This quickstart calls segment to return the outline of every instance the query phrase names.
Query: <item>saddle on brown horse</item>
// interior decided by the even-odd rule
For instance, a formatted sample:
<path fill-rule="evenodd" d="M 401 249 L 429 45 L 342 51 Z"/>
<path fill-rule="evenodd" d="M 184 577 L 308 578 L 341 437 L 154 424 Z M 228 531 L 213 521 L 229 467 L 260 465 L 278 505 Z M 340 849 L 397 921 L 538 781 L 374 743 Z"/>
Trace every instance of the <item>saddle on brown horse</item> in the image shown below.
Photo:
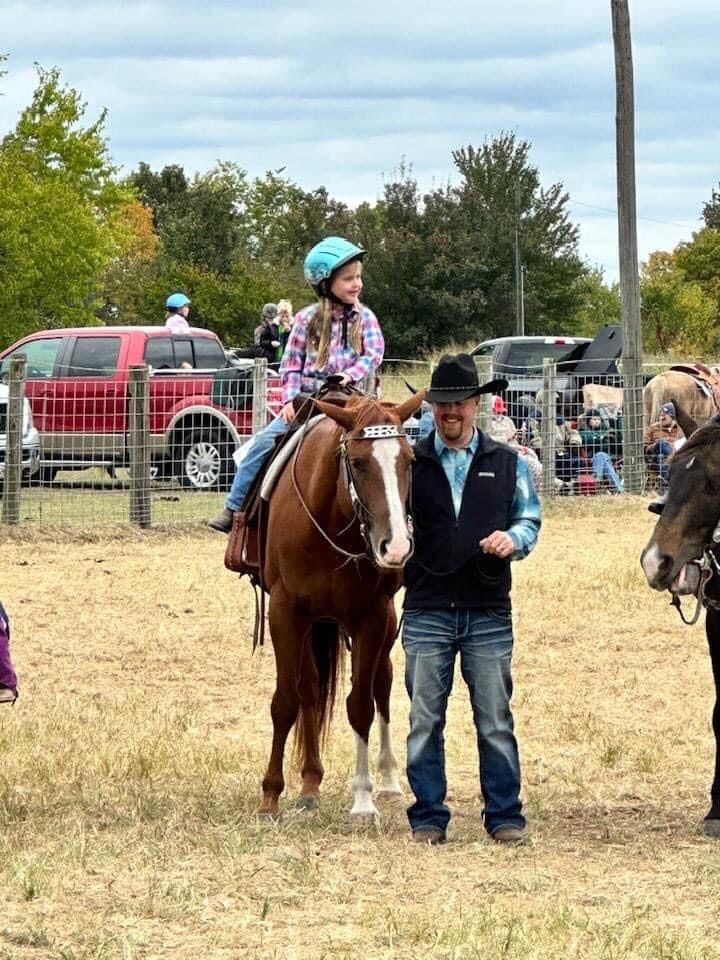
<path fill-rule="evenodd" d="M 697 362 L 694 364 L 674 364 L 669 369 L 686 374 L 692 378 L 698 387 L 704 394 L 712 399 L 716 411 L 720 411 L 720 376 L 716 371 L 711 369 L 701 362 Z"/>
<path fill-rule="evenodd" d="M 341 376 L 330 376 L 314 395 L 298 394 L 294 399 L 295 417 L 288 431 L 277 439 L 276 444 L 263 464 L 246 497 L 241 510 L 234 513 L 232 530 L 229 535 L 224 561 L 226 568 L 243 576 L 248 576 L 253 584 L 265 590 L 261 574 L 267 525 L 268 501 L 261 496 L 264 480 L 269 468 L 277 459 L 285 448 L 294 441 L 298 429 L 304 425 L 316 411 L 313 402 L 315 398 L 344 407 L 348 397 L 360 393 L 354 386 L 342 384 Z"/>

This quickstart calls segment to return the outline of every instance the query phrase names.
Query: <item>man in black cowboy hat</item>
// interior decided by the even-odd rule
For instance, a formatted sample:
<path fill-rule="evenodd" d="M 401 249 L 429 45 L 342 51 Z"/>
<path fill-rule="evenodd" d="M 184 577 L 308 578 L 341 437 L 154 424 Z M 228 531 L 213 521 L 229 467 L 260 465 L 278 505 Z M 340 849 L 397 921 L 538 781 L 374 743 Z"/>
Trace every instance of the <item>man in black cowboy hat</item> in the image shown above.
<path fill-rule="evenodd" d="M 444 731 L 446 706 L 452 687 L 455 656 L 460 653 L 462 675 L 469 688 L 480 753 L 480 780 L 484 802 L 483 817 L 486 830 L 499 843 L 519 843 L 525 838 L 525 820 L 521 812 L 519 759 L 510 706 L 512 638 L 510 561 L 526 556 L 535 544 L 540 526 L 540 505 L 526 465 L 512 448 L 494 441 L 474 426 L 480 393 L 498 393 L 507 387 L 506 380 L 494 380 L 481 386 L 473 358 L 463 353 L 443 356 L 433 374 L 427 400 L 431 403 L 435 429 L 416 444 L 413 468 L 413 507 L 415 551 L 405 570 L 406 587 L 403 640 L 406 657 L 406 683 L 411 702 L 410 725 L 407 748 L 407 773 L 416 801 L 407 811 L 415 841 L 435 844 L 444 842 L 451 812 L 445 804 Z"/>

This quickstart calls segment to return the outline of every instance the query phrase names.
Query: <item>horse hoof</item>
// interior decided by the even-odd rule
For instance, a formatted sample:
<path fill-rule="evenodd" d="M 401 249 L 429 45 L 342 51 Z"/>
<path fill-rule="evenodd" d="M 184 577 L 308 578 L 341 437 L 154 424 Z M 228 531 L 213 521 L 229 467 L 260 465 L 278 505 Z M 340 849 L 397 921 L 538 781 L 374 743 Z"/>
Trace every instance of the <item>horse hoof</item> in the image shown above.
<path fill-rule="evenodd" d="M 296 808 L 300 810 L 313 811 L 319 809 L 319 798 L 309 795 L 300 795 L 297 799 L 296 804 Z"/>
<path fill-rule="evenodd" d="M 706 819 L 703 824 L 703 831 L 705 836 L 717 839 L 720 839 L 720 819 Z"/>
<path fill-rule="evenodd" d="M 261 810 L 261 809 L 255 812 L 258 820 L 265 823 L 276 822 L 280 820 L 280 815 L 279 811 Z"/>

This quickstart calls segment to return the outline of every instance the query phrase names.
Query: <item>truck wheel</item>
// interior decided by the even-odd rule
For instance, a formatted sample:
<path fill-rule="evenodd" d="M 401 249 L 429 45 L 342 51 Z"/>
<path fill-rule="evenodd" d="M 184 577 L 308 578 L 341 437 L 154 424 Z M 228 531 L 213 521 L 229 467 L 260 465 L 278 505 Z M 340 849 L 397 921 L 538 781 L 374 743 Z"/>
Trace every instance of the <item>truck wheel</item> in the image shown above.
<path fill-rule="evenodd" d="M 234 463 L 232 459 L 233 444 L 227 436 L 216 431 L 201 430 L 193 433 L 183 442 L 176 455 L 177 473 L 183 486 L 196 489 L 228 489 L 234 472 Z"/>

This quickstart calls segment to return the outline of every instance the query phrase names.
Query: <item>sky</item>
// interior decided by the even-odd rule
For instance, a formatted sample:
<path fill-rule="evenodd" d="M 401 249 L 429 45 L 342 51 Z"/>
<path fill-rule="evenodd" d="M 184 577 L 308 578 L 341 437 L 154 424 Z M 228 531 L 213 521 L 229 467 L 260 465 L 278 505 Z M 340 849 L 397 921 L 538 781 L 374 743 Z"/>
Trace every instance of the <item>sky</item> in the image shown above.
<path fill-rule="evenodd" d="M 601 267 L 608 282 L 617 279 L 615 147 L 615 87 L 610 0 L 370 0 L 343 6 L 328 0 L 233 0 L 107 3 L 2 0 L 0 7 L 0 52 L 9 55 L 0 84 L 0 135 L 11 129 L 37 83 L 36 65 L 59 68 L 64 81 L 81 92 L 88 105 L 86 119 L 93 121 L 104 107 L 110 154 L 127 174 L 143 160 L 156 170 L 174 162 L 190 173 L 209 170 L 219 160 L 235 161 L 253 177 L 278 168 L 307 191 L 324 185 L 332 197 L 350 204 L 376 201 L 402 161 L 409 165 L 422 193 L 456 179 L 451 151 L 509 131 L 532 144 L 530 157 L 546 187 L 560 181 L 570 195 L 569 214 L 580 227 L 580 255 L 590 264 Z M 702 208 L 720 179 L 720 126 L 711 118 L 718 115 L 720 6 L 716 0 L 636 0 L 630 4 L 635 78 L 639 259 L 658 249 L 670 250 L 700 227 Z"/>

